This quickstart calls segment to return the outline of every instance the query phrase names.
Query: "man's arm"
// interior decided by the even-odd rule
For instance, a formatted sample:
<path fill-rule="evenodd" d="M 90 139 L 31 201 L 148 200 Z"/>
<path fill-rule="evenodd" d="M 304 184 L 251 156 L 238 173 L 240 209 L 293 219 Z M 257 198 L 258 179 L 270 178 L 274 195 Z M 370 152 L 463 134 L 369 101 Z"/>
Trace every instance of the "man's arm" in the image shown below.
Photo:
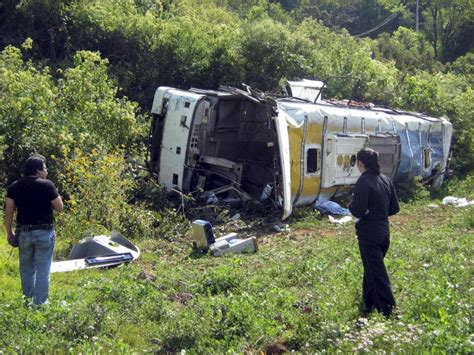
<path fill-rule="evenodd" d="M 5 202 L 4 221 L 5 226 L 7 234 L 7 238 L 10 240 L 13 236 L 14 235 L 13 228 L 13 220 L 14 214 L 16 207 L 15 201 L 12 199 L 7 197 Z"/>
<path fill-rule="evenodd" d="M 64 206 L 63 203 L 61 196 L 58 196 L 58 197 L 51 201 L 51 202 L 53 209 L 57 211 L 57 212 L 61 212 L 62 211 Z"/>

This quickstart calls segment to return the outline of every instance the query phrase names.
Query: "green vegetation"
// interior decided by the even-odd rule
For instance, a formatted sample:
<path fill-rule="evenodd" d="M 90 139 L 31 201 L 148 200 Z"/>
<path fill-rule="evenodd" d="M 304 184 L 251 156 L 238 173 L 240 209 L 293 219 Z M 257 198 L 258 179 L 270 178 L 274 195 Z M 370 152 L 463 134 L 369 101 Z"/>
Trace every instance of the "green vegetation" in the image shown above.
<path fill-rule="evenodd" d="M 8 46 L 0 53 L 0 104 L 1 108 L 0 117 L 1 159 L 2 164 L 5 169 L 2 173 L 2 180 L 12 181 L 20 175 L 22 161 L 33 152 L 41 153 L 51 160 L 50 164 L 54 180 L 62 166 L 62 159 L 71 156 L 75 148 L 79 148 L 86 153 L 98 145 L 102 145 L 109 151 L 114 151 L 131 140 L 137 135 L 139 126 L 136 122 L 135 113 L 137 105 L 124 98 L 116 98 L 117 90 L 113 85 L 107 74 L 107 61 L 100 58 L 99 53 L 79 52 L 75 55 L 73 67 L 57 71 L 58 78 L 54 80 L 49 67 L 41 67 L 23 59 L 21 52 L 18 48 Z M 25 50 L 31 47 L 31 39 L 23 44 Z"/>
<path fill-rule="evenodd" d="M 159 1 L 137 0 L 71 0 L 60 2 L 41 0 L 7 0 L 0 9 L 0 57 L 0 105 L 0 160 L 9 181 L 18 174 L 17 164 L 33 149 L 61 160 L 77 147 L 89 149 L 99 142 L 110 151 L 125 143 L 128 156 L 143 158 L 148 121 L 147 115 L 155 89 L 161 85 L 187 88 L 191 86 L 214 89 L 221 85 L 238 85 L 245 83 L 262 90 L 279 91 L 286 79 L 307 78 L 327 79 L 336 76 L 350 76 L 352 80 L 330 80 L 327 96 L 346 98 L 353 94 L 353 98 L 449 118 L 454 124 L 453 148 L 454 152 L 453 168 L 462 176 L 474 169 L 473 161 L 474 145 L 472 69 L 474 65 L 472 50 L 473 4 L 466 0 L 421 2 L 419 32 L 414 31 L 414 1 L 405 1 L 403 6 L 391 0 L 361 0 L 354 2 L 339 0 L 314 1 L 304 0 L 293 2 L 261 0 L 234 1 L 200 0 Z M 399 15 L 384 33 L 381 29 L 372 33 L 373 37 L 358 38 L 351 36 L 381 21 L 392 12 Z M 358 80 L 358 90 L 352 92 Z"/>
<path fill-rule="evenodd" d="M 287 79 L 346 77 L 342 80 L 330 79 L 326 96 L 362 100 L 448 118 L 454 125 L 452 165 L 455 179 L 430 195 L 436 199 L 448 194 L 473 197 L 474 145 L 474 53 L 472 48 L 474 20 L 472 0 L 420 0 L 418 33 L 415 25 L 416 1 L 374 0 L 65 0 L 4 0 L 0 5 L 0 195 L 4 195 L 6 186 L 20 175 L 21 162 L 33 152 L 47 156 L 50 175 L 65 200 L 66 211 L 56 219 L 58 238 L 56 258 L 64 258 L 79 239 L 117 229 L 138 244 L 144 253 L 136 264 L 109 270 L 53 275 L 52 304 L 42 312 L 25 308 L 20 297 L 16 250 L 11 257 L 4 238 L 0 238 L 0 352 L 48 352 L 52 350 L 82 352 L 178 351 L 185 349 L 198 353 L 294 350 L 303 352 L 360 350 L 402 352 L 434 351 L 473 352 L 470 318 L 472 311 L 472 209 L 427 208 L 429 194 L 414 180 L 403 185 L 405 206 L 401 215 L 393 219 L 394 239 L 388 262 L 402 318 L 386 321 L 375 314 L 366 323 L 357 320 L 361 268 L 351 226 L 335 227 L 310 210 L 298 210 L 289 221 L 293 232 L 270 236 L 266 224 L 271 219 L 265 206 L 243 206 L 242 221 L 225 223 L 234 211 L 197 208 L 192 197 L 166 193 L 144 169 L 150 122 L 149 110 L 155 89 L 160 85 L 215 89 L 220 85 L 248 84 L 258 89 L 279 92 Z M 259 235 L 260 252 L 216 259 L 191 252 L 190 219 L 206 216 L 217 223 L 215 230 Z M 376 26 L 390 17 L 385 27 Z"/>
<path fill-rule="evenodd" d="M 182 238 L 171 243 L 162 239 L 144 239 L 137 242 L 143 253 L 138 261 L 128 265 L 107 270 L 87 271 L 52 275 L 51 304 L 43 311 L 26 308 L 21 300 L 16 249 L 10 257 L 10 249 L 3 238 L 0 245 L 0 281 L 2 298 L 0 312 L 1 349 L 7 352 L 48 352 L 52 351 L 95 352 L 178 352 L 184 349 L 193 353 L 255 352 L 259 351 L 296 350 L 301 352 L 330 351 L 365 351 L 412 352 L 441 351 L 467 353 L 473 351 L 471 318 L 472 308 L 472 243 L 473 231 L 472 208 L 460 209 L 450 206 L 435 208 L 426 207 L 428 203 L 441 203 L 424 198 L 413 204 L 403 204 L 401 214 L 392 219 L 392 242 L 387 261 L 401 318 L 386 320 L 377 314 L 361 320 L 358 309 L 362 270 L 352 224 L 343 226 L 331 225 L 327 219 L 310 210 L 300 210 L 290 221 L 291 232 L 276 235 L 259 231 L 259 252 L 218 258 L 191 253 L 191 235 L 183 233 Z M 226 229 L 233 229 L 230 221 Z M 58 240 L 64 244 L 60 233 Z"/>

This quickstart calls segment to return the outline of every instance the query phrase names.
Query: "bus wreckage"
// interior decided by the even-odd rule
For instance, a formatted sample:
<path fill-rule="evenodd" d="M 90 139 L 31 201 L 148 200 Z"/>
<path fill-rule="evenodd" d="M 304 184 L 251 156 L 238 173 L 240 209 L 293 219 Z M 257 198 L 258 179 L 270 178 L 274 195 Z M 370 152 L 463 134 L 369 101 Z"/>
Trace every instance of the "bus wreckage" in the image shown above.
<path fill-rule="evenodd" d="M 221 197 L 263 200 L 270 197 L 282 212 L 280 218 L 284 219 L 291 215 L 294 206 L 312 204 L 349 193 L 360 175 L 356 165 L 356 154 L 362 147 L 369 147 L 379 152 L 382 172 L 396 182 L 411 176 L 420 177 L 436 188 L 442 183 L 449 159 L 452 125 L 444 118 L 437 118 L 418 113 L 405 112 L 361 102 L 326 100 L 320 98 L 324 83 L 319 80 L 289 81 L 292 94 L 284 97 L 269 96 L 248 87 L 246 91 L 230 87 L 220 87 L 218 91 L 193 89 L 186 91 L 168 87 L 159 87 L 156 91 L 152 107 L 153 121 L 152 125 L 150 167 L 157 174 L 160 184 L 166 188 L 189 192 L 201 189 Z"/>

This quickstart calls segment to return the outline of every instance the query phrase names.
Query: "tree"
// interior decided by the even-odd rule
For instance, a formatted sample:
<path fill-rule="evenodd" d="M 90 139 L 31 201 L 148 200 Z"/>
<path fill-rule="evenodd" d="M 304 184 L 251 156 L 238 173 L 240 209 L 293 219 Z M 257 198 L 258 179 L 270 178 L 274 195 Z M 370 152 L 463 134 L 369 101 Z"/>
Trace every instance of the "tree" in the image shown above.
<path fill-rule="evenodd" d="M 58 62 L 64 59 L 68 54 L 67 48 L 68 30 L 65 17 L 62 9 L 72 0 L 61 1 L 49 0 L 5 0 L 0 3 L 0 50 L 9 45 L 13 45 L 18 47 L 28 38 L 32 38 L 33 42 L 34 50 L 29 53 L 39 60 L 47 58 L 51 61 Z"/>
<path fill-rule="evenodd" d="M 352 37 L 344 30 L 337 32 L 332 31 L 313 20 L 307 19 L 296 29 L 299 37 L 305 36 L 309 42 L 310 54 L 305 56 L 307 71 L 310 77 L 322 80 L 337 77 L 330 80 L 326 94 L 330 97 L 347 98 L 352 96 L 354 88 L 359 80 L 358 88 L 354 93 L 353 99 L 360 100 L 370 100 L 382 103 L 388 103 L 393 93 L 396 82 L 396 70 L 391 63 L 382 63 L 371 58 L 372 52 L 370 46 L 370 40 L 359 40 Z"/>
<path fill-rule="evenodd" d="M 472 48 L 473 42 L 472 33 L 474 29 L 474 2 L 471 0 L 419 0 L 420 14 L 420 27 L 430 41 L 434 52 L 435 58 L 444 62 L 453 60 L 458 56 L 466 53 Z M 401 5 L 398 0 L 376 0 L 383 6 L 393 12 L 400 11 L 406 17 L 415 18 L 416 6 L 416 0 L 407 0 Z"/>
<path fill-rule="evenodd" d="M 117 98 L 117 89 L 107 73 L 107 61 L 100 58 L 97 53 L 79 52 L 74 57 L 75 65 L 58 73 L 59 79 L 55 81 L 48 67 L 38 68 L 31 62 L 23 59 L 20 49 L 10 46 L 4 49 L 0 55 L 0 140 L 3 144 L 0 163 L 4 169 L 0 170 L 7 176 L 1 176 L 2 181 L 17 178 L 20 174 L 21 165 L 24 159 L 33 153 L 40 153 L 53 160 L 48 163 L 53 175 L 57 172 L 62 157 L 68 156 L 76 147 L 87 153 L 99 143 L 112 152 L 126 144 L 139 132 L 135 120 L 136 104 L 131 102 L 126 98 Z M 31 41 L 27 41 L 23 47 L 31 48 Z"/>
<path fill-rule="evenodd" d="M 242 54 L 245 65 L 245 82 L 250 85 L 258 88 L 262 90 L 271 90 L 278 89 L 280 80 L 286 78 L 304 77 L 307 72 L 308 74 L 307 61 L 311 54 L 310 47 L 310 43 L 304 33 L 292 32 L 288 26 L 276 22 L 269 18 L 250 20 L 244 27 L 244 33 L 242 43 Z"/>
<path fill-rule="evenodd" d="M 338 29 L 345 28 L 351 35 L 357 35 L 372 29 L 376 29 L 366 35 L 374 37 L 383 31 L 391 32 L 397 28 L 401 22 L 395 17 L 379 28 L 376 28 L 387 19 L 391 14 L 390 10 L 379 4 L 377 0 L 358 0 L 354 1 L 348 0 L 301 0 L 299 6 L 293 10 L 298 19 L 302 19 L 306 17 L 310 17 L 316 19 L 326 26 L 332 29 Z"/>
<path fill-rule="evenodd" d="M 474 29 L 474 2 L 469 0 L 428 0 L 425 4 L 425 8 L 423 12 L 425 19 L 424 27 L 427 34 L 431 41 L 436 58 L 444 62 L 453 60 L 453 52 L 466 52 L 473 45 L 472 32 Z M 461 39 L 466 33 L 470 33 L 470 40 L 463 45 L 467 47 L 463 49 L 458 48 Z"/>
<path fill-rule="evenodd" d="M 404 27 L 400 27 L 391 35 L 388 33 L 382 33 L 373 43 L 373 47 L 375 52 L 376 58 L 382 61 L 393 60 L 397 68 L 404 73 L 413 73 L 420 69 L 431 71 L 436 67 L 436 62 L 432 48 L 423 33 L 417 32 Z"/>

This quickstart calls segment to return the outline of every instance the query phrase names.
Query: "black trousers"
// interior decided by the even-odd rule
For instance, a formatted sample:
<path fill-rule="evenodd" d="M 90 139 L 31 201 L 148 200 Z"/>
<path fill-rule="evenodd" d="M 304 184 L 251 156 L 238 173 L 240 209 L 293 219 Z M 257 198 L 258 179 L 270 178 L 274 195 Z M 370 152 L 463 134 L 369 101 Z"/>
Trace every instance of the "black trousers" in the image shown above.
<path fill-rule="evenodd" d="M 384 258 L 389 248 L 390 240 L 389 235 L 375 236 L 373 234 L 369 236 L 358 235 L 360 253 L 364 269 L 363 284 L 363 300 L 366 311 L 370 311 L 374 309 L 382 313 L 386 316 L 389 316 L 395 306 L 395 300 L 390 286 L 390 282 L 384 262 Z"/>

